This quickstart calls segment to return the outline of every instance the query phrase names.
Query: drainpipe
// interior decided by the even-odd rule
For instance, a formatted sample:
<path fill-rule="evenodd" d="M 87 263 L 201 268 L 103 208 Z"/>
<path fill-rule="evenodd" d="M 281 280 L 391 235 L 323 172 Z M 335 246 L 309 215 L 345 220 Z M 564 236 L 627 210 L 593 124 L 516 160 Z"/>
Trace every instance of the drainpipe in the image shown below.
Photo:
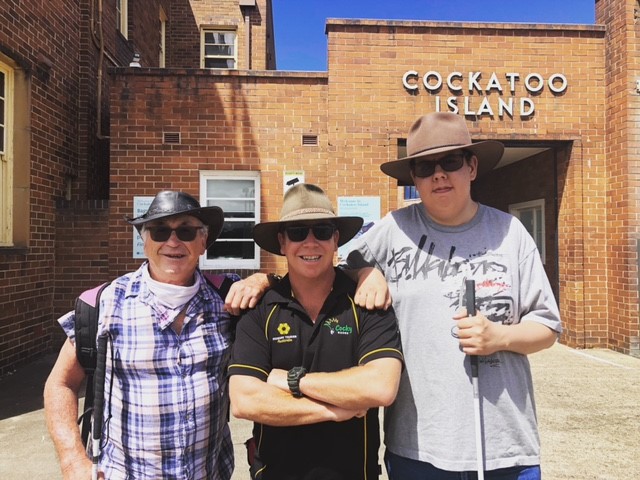
<path fill-rule="evenodd" d="M 239 0 L 239 4 L 240 8 L 244 15 L 245 39 L 245 54 L 247 69 L 250 70 L 252 69 L 251 42 L 251 18 L 250 14 L 252 10 L 256 8 L 256 0 Z"/>
<path fill-rule="evenodd" d="M 97 138 L 101 140 L 111 138 L 102 134 L 102 99 L 103 93 L 102 89 L 105 52 L 103 30 L 103 0 L 97 0 L 98 7 L 97 20 L 95 9 L 96 0 L 91 0 L 91 12 L 90 27 L 92 39 L 94 44 L 98 49 L 99 54 L 98 59 L 97 80 L 96 131 Z M 116 62 L 110 58 L 110 59 L 115 66 Z"/>
<path fill-rule="evenodd" d="M 247 70 L 251 70 L 252 66 L 251 55 L 251 24 L 249 15 L 245 15 L 244 19 L 245 27 L 245 57 L 247 60 Z"/>

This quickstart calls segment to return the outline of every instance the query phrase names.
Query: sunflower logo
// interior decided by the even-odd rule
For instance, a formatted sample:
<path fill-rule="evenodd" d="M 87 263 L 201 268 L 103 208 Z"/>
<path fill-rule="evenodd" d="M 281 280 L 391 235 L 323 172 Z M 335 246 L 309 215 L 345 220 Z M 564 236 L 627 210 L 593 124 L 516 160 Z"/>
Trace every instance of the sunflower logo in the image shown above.
<path fill-rule="evenodd" d="M 290 326 L 286 323 L 280 323 L 277 328 L 278 333 L 279 333 L 282 335 L 287 335 L 290 331 Z"/>

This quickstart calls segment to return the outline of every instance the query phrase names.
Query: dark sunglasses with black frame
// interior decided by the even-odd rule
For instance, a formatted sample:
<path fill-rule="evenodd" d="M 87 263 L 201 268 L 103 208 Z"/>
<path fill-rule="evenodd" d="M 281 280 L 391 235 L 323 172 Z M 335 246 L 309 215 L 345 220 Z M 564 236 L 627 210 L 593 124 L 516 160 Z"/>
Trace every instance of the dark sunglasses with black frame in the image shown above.
<path fill-rule="evenodd" d="M 285 232 L 290 241 L 295 242 L 302 242 L 308 237 L 309 231 L 312 231 L 315 238 L 319 241 L 326 241 L 332 238 L 333 234 L 337 229 L 335 225 L 330 223 L 320 223 L 322 224 L 306 225 L 292 225 L 284 227 L 282 231 Z"/>
<path fill-rule="evenodd" d="M 201 227 L 185 225 L 179 226 L 175 229 L 165 225 L 160 225 L 156 226 L 148 226 L 144 229 L 149 231 L 151 239 L 156 242 L 167 242 L 171 236 L 172 232 L 175 232 L 178 239 L 184 242 L 190 242 L 196 239 L 198 231 L 203 230 L 205 227 L 199 226 Z"/>
<path fill-rule="evenodd" d="M 415 177 L 424 178 L 432 176 L 436 170 L 436 166 L 438 165 L 446 172 L 454 172 L 460 169 L 464 165 L 464 161 L 470 159 L 472 154 L 469 152 L 460 152 L 447 155 L 435 161 L 423 160 L 412 160 L 410 164 L 411 171 Z"/>

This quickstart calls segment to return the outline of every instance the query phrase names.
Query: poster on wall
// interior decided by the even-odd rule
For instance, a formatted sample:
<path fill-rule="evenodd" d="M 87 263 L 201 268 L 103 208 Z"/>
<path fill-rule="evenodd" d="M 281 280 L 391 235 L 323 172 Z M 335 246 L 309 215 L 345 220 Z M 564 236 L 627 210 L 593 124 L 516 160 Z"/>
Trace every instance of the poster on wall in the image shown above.
<path fill-rule="evenodd" d="M 358 216 L 364 219 L 363 225 L 354 238 L 338 249 L 338 262 L 344 260 L 348 254 L 353 241 L 371 228 L 380 218 L 380 197 L 338 197 L 338 216 Z"/>
<path fill-rule="evenodd" d="M 133 218 L 139 217 L 148 211 L 150 205 L 155 197 L 149 196 L 133 196 Z M 143 240 L 135 227 L 133 227 L 133 259 L 145 259 Z"/>

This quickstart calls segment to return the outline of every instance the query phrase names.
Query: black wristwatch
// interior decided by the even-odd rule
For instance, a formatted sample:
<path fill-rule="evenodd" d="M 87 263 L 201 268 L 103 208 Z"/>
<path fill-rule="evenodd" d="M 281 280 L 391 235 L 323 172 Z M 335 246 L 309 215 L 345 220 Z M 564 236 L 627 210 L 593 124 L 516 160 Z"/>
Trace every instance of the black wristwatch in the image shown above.
<path fill-rule="evenodd" d="M 300 367 L 294 367 L 288 371 L 287 380 L 288 386 L 291 392 L 294 397 L 299 398 L 303 396 L 300 390 L 300 379 L 306 375 L 307 371 L 304 367 L 298 366 Z"/>
<path fill-rule="evenodd" d="M 282 276 L 279 275 L 274 273 L 268 273 L 267 276 L 269 287 L 272 287 L 276 285 L 282 280 Z"/>

